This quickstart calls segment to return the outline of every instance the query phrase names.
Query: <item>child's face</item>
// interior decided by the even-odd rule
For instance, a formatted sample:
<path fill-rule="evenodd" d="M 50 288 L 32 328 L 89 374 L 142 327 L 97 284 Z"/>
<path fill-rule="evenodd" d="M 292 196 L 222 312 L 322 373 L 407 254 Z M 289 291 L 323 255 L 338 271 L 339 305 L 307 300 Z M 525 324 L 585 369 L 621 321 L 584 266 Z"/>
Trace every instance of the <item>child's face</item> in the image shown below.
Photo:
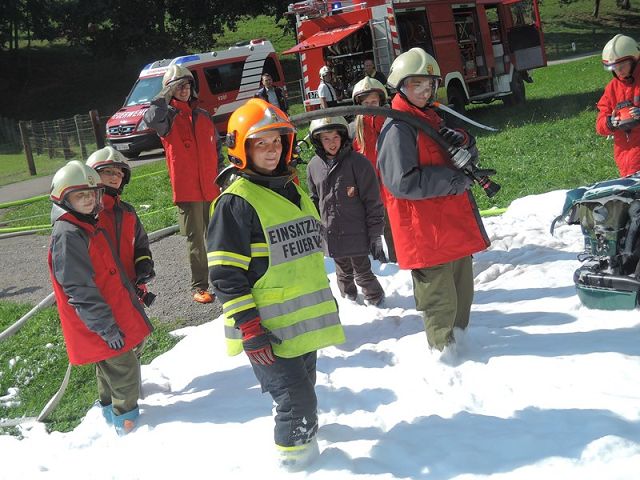
<path fill-rule="evenodd" d="M 67 201 L 73 210 L 82 214 L 90 214 L 96 206 L 97 198 L 96 190 L 84 189 L 86 190 L 79 190 L 71 192 L 67 196 Z"/>
<path fill-rule="evenodd" d="M 376 107 L 380 106 L 380 96 L 377 92 L 372 92 L 368 94 L 360 101 L 361 105 L 369 107 Z"/>
<path fill-rule="evenodd" d="M 324 150 L 329 157 L 335 157 L 341 147 L 342 138 L 337 130 L 332 130 L 323 132 L 319 133 L 319 138 Z"/>
<path fill-rule="evenodd" d="M 174 97 L 180 101 L 184 102 L 188 101 L 191 95 L 191 83 L 185 80 L 185 81 L 180 83 L 176 88 L 174 92 Z"/>
<path fill-rule="evenodd" d="M 616 74 L 620 78 L 625 78 L 631 74 L 632 66 L 632 60 L 627 60 L 625 61 L 619 62 L 613 65 L 611 68 Z"/>
<path fill-rule="evenodd" d="M 425 77 L 408 77 L 404 84 L 403 91 L 407 98 L 411 103 L 419 108 L 424 108 L 433 94 L 433 80 Z"/>
<path fill-rule="evenodd" d="M 283 148 L 281 136 L 279 132 L 268 132 L 258 138 L 249 138 L 247 141 L 247 153 L 251 160 L 255 171 L 262 174 L 271 174 L 277 167 L 280 161 Z"/>
<path fill-rule="evenodd" d="M 123 180 L 124 176 L 124 172 L 122 168 L 118 167 L 106 167 L 98 172 L 100 176 L 102 183 L 117 190 L 119 189 Z"/>

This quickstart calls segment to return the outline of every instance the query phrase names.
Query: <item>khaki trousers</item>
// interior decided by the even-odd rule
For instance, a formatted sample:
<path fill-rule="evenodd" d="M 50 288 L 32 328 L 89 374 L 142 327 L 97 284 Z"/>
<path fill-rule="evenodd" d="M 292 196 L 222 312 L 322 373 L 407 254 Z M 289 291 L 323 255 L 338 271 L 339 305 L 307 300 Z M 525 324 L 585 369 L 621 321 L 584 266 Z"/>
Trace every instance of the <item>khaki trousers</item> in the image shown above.
<path fill-rule="evenodd" d="M 192 290 L 208 290 L 209 286 L 208 275 L 208 267 L 206 247 L 206 241 L 209 219 L 210 202 L 177 202 L 180 234 L 187 237 L 187 248 L 191 273 L 191 286 Z"/>
<path fill-rule="evenodd" d="M 474 293 L 472 257 L 468 256 L 448 263 L 427 268 L 412 270 L 412 275 L 415 301 L 417 310 L 422 311 L 429 346 L 441 350 L 454 340 L 453 333 L 454 328 L 464 329 L 468 326 L 471 306 Z"/>
<path fill-rule="evenodd" d="M 96 374 L 98 389 L 100 403 L 104 406 L 111 404 L 115 415 L 122 415 L 133 410 L 138 407 L 138 401 L 141 391 L 141 380 L 140 365 L 138 357 L 137 349 L 142 347 L 137 348 L 108 359 L 96 363 Z"/>

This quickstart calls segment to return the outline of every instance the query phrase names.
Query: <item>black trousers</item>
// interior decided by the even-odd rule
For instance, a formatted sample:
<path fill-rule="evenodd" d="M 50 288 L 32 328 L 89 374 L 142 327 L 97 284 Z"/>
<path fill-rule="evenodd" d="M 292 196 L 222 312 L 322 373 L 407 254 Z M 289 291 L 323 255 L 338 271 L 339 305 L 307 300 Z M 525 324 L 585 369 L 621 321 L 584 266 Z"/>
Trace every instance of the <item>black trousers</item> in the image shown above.
<path fill-rule="evenodd" d="M 259 365 L 251 363 L 256 377 L 261 385 L 262 391 L 270 393 L 276 405 L 274 440 L 277 445 L 285 447 L 302 445 L 311 441 L 315 435 L 318 427 L 317 412 L 317 399 L 315 391 L 317 353 L 314 351 L 301 356 L 292 358 L 276 357 L 275 364 L 268 366 Z"/>
<path fill-rule="evenodd" d="M 358 256 L 354 257 L 349 257 L 335 258 L 334 261 L 336 265 L 337 283 L 341 293 L 344 296 L 353 296 L 357 295 L 356 283 L 360 286 L 366 299 L 375 303 L 384 297 L 384 292 L 376 276 L 371 270 L 371 264 L 368 256 Z"/>

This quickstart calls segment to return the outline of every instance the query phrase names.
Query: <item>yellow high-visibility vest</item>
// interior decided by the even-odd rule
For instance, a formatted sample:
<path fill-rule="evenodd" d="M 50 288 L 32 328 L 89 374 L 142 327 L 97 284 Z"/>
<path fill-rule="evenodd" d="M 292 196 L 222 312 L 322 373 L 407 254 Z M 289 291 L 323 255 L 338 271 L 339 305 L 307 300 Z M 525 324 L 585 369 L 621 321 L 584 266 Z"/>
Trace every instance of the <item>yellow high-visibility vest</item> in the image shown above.
<path fill-rule="evenodd" d="M 227 351 L 231 355 L 236 355 L 243 350 L 240 330 L 235 328 L 234 314 L 256 307 L 261 317 L 261 324 L 281 340 L 280 344 L 272 343 L 273 354 L 285 358 L 292 358 L 324 347 L 345 342 L 344 332 L 339 319 L 336 302 L 329 287 L 321 244 L 319 216 L 308 195 L 296 185 L 301 199 L 301 208 L 269 189 L 240 178 L 225 190 L 223 195 L 233 194 L 244 198 L 256 211 L 263 230 L 266 242 L 251 245 L 251 258 L 233 252 L 217 251 L 208 253 L 208 265 L 230 265 L 247 270 L 253 257 L 269 257 L 269 268 L 253 287 L 250 294 L 233 299 L 223 305 Z"/>

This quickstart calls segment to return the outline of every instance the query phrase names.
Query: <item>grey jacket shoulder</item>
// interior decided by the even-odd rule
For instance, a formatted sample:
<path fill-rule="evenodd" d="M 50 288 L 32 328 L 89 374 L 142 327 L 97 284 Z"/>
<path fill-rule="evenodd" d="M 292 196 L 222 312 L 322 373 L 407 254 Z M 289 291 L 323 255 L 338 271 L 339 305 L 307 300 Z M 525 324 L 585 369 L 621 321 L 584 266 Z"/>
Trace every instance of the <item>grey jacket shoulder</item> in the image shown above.
<path fill-rule="evenodd" d="M 440 166 L 421 166 L 418 156 L 417 141 L 418 137 L 417 130 L 405 122 L 389 118 L 384 124 L 377 141 L 378 159 L 378 166 L 384 185 L 394 197 L 412 200 L 417 200 L 458 194 L 463 193 L 471 184 L 466 175 L 452 167 Z"/>

